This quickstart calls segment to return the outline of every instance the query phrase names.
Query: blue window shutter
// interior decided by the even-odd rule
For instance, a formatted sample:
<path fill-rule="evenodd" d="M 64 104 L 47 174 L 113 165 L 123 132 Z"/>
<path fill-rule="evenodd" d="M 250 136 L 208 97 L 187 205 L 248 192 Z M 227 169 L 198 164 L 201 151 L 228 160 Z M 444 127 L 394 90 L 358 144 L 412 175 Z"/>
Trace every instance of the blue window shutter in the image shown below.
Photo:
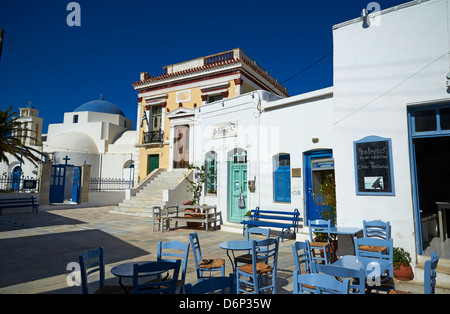
<path fill-rule="evenodd" d="M 286 202 L 290 202 L 291 200 L 291 190 L 290 171 L 290 167 L 284 167 L 284 189 L 283 188 L 284 196 L 284 201 Z"/>
<path fill-rule="evenodd" d="M 282 173 L 279 168 L 274 174 L 275 178 L 274 179 L 275 201 L 279 202 L 283 202 L 284 201 L 283 192 L 283 181 L 284 181 L 283 177 L 283 173 Z"/>
<path fill-rule="evenodd" d="M 274 177 L 273 181 L 274 187 L 274 200 L 277 202 L 291 202 L 291 193 L 290 170 L 290 155 L 280 155 L 276 165 L 276 169 L 274 172 Z"/>

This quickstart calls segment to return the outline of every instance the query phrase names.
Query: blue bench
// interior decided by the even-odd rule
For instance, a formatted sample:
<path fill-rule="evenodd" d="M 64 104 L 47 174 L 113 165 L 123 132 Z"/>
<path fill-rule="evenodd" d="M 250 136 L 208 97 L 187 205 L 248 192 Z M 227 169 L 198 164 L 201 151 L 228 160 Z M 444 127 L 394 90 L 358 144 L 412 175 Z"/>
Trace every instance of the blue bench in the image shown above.
<path fill-rule="evenodd" d="M 286 235 L 292 234 L 295 239 L 295 234 L 298 230 L 299 222 L 303 220 L 300 217 L 298 209 L 293 209 L 295 210 L 291 212 L 270 210 L 262 210 L 258 207 L 251 210 L 250 220 L 245 220 L 240 223 L 244 225 L 243 228 L 243 232 L 245 235 L 245 229 L 251 227 L 267 227 L 282 228 L 282 242 Z"/>
<path fill-rule="evenodd" d="M 16 208 L 31 207 L 32 211 L 33 212 L 38 213 L 38 211 L 39 205 L 36 197 L 32 196 L 30 197 L 22 198 L 4 199 L 0 199 L 0 215 L 1 217 L 3 213 L 3 209 L 12 208 Z"/>

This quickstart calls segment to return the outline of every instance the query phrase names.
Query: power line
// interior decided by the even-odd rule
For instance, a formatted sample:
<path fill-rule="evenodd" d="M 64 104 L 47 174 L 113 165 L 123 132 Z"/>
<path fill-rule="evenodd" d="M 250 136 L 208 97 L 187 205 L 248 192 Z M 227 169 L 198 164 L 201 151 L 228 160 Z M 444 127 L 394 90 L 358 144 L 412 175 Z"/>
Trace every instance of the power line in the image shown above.
<path fill-rule="evenodd" d="M 341 122 L 345 120 L 351 116 L 362 110 L 368 106 L 374 103 L 378 100 L 391 92 L 398 87 L 402 85 L 421 72 L 438 61 L 442 58 L 448 55 L 448 52 L 443 55 L 442 55 L 416 72 L 400 82 L 371 101 L 352 112 L 335 122 L 334 121 L 334 125 L 336 125 Z"/>
<path fill-rule="evenodd" d="M 78 89 L 73 86 L 64 80 L 62 79 L 54 73 L 50 71 L 40 64 L 36 62 L 32 59 L 27 56 L 13 47 L 6 43 L 4 45 L 16 53 L 20 55 L 28 60 L 32 63 L 39 67 L 49 74 L 52 75 L 58 79 L 72 89 L 84 97 L 88 100 L 91 98 L 89 97 Z"/>
<path fill-rule="evenodd" d="M 136 104 L 136 103 L 120 96 L 114 94 L 106 90 L 96 86 L 60 68 L 37 54 L 18 41 L 17 39 L 13 38 L 8 34 L 5 32 L 11 39 L 13 43 L 15 43 L 14 42 L 18 44 L 24 49 L 34 56 L 52 67 L 58 71 L 76 80 L 85 85 L 98 90 L 104 93 L 126 102 L 134 104 Z M 8 46 L 13 49 L 9 44 Z"/>
<path fill-rule="evenodd" d="M 285 81 L 276 86 L 278 86 L 285 83 L 299 75 L 306 71 L 328 57 L 329 56 L 333 54 L 333 49 L 332 51 L 328 53 L 324 56 L 308 66 L 301 70 L 297 73 Z"/>

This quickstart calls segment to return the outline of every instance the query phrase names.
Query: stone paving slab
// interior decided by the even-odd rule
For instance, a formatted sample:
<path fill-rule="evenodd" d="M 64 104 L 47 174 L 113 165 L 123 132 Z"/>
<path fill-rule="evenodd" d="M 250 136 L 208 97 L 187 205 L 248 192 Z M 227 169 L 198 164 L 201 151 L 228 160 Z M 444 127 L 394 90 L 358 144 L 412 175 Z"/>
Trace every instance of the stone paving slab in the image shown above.
<path fill-rule="evenodd" d="M 0 261 L 0 294 L 36 294 L 40 293 L 61 294 L 81 294 L 81 286 L 68 286 L 67 279 L 70 272 L 67 267 L 70 262 L 77 262 L 79 254 L 86 250 L 101 246 L 105 247 L 106 278 L 107 284 L 118 285 L 118 278 L 111 274 L 110 269 L 119 264 L 132 261 L 156 260 L 157 241 L 174 241 L 189 242 L 188 234 L 197 231 L 199 235 L 203 256 L 213 258 L 220 257 L 226 260 L 226 274 L 232 271 L 230 262 L 225 251 L 218 246 L 220 242 L 231 240 L 243 240 L 242 233 L 231 233 L 219 230 L 206 232 L 200 229 L 194 230 L 183 227 L 163 233 L 158 231 L 152 232 L 149 218 L 110 213 L 112 206 L 101 207 L 62 209 L 53 209 L 36 214 L 32 213 L 9 214 L 0 217 L 0 246 L 2 254 Z M 280 244 L 278 267 L 278 294 L 292 293 L 292 273 L 294 266 L 291 247 L 295 240 L 287 239 Z M 189 256 L 186 283 L 196 283 L 195 265 L 192 250 Z M 409 286 L 407 290 L 421 293 L 423 286 Z"/>

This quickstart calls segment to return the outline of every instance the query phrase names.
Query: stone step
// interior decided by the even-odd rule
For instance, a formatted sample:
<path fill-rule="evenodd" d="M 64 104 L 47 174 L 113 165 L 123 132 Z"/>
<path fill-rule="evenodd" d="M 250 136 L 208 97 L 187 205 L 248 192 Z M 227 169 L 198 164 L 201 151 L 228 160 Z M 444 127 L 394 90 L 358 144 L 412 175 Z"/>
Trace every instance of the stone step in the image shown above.
<path fill-rule="evenodd" d="M 110 212 L 134 215 L 142 215 L 152 217 L 152 208 L 155 206 L 159 206 L 163 207 L 166 203 L 163 199 L 163 191 L 175 189 L 180 181 L 184 179 L 186 171 L 186 169 L 177 169 L 170 172 L 161 172 L 154 178 L 144 186 L 129 200 L 124 200 Z"/>
<path fill-rule="evenodd" d="M 436 276 L 436 286 L 441 288 L 450 289 L 450 260 L 445 258 L 440 257 L 436 271 L 437 275 Z M 415 266 L 414 273 L 414 281 L 423 284 L 424 280 L 424 270 L 425 262 L 431 258 L 428 256 L 422 255 L 418 257 L 418 262 Z"/>

